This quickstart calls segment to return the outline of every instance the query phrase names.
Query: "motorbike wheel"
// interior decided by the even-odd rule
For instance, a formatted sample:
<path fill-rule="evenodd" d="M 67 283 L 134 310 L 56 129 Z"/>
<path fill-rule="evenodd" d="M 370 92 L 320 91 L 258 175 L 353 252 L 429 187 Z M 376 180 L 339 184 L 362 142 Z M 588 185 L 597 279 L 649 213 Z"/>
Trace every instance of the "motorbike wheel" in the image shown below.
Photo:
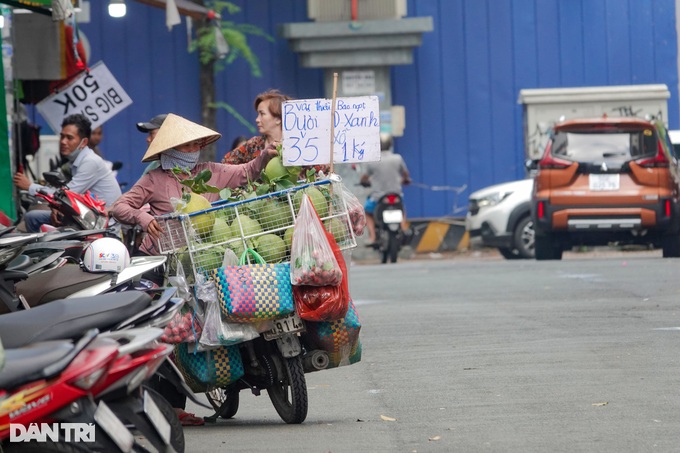
<path fill-rule="evenodd" d="M 237 413 L 239 406 L 239 391 L 232 391 L 228 392 L 221 388 L 217 388 L 205 393 L 208 400 L 216 412 L 223 411 L 220 416 L 221 418 L 228 419 L 233 418 Z M 228 406 L 223 409 L 221 408 L 226 404 Z"/>
<path fill-rule="evenodd" d="M 306 419 L 308 408 L 308 397 L 306 383 L 302 361 L 300 356 L 290 358 L 282 359 L 282 366 L 277 368 L 279 370 L 279 375 L 273 385 L 267 389 L 269 397 L 277 412 L 283 421 L 289 424 L 300 424 Z"/>
<path fill-rule="evenodd" d="M 388 259 L 392 263 L 397 263 L 398 254 L 400 249 L 401 243 L 398 232 L 390 232 L 387 241 L 387 245 L 386 250 L 383 251 L 382 256 L 382 262 L 383 264 L 387 263 Z"/>

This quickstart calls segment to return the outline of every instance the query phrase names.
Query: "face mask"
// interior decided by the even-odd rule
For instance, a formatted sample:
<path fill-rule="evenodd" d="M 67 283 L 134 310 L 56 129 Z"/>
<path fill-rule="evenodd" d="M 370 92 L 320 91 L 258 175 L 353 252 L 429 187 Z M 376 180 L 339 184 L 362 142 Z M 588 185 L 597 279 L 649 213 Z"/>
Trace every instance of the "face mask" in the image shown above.
<path fill-rule="evenodd" d="M 163 152 L 160 156 L 161 167 L 165 170 L 169 170 L 177 166 L 178 167 L 190 170 L 193 169 L 198 162 L 200 151 L 190 152 L 182 152 L 174 149 L 171 149 Z"/>
<path fill-rule="evenodd" d="M 81 139 L 81 140 L 74 151 L 66 157 L 67 161 L 73 163 L 80 153 L 84 148 L 83 143 L 85 139 Z"/>

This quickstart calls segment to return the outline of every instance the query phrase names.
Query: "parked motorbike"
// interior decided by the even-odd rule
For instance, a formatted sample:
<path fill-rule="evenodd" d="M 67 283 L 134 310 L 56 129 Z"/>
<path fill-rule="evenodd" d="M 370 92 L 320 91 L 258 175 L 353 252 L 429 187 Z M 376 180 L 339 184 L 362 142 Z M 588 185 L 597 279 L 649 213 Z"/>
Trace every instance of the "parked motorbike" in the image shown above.
<path fill-rule="evenodd" d="M 36 343 L 17 349 L 6 349 L 6 365 L 0 373 L 0 440 L 3 449 L 8 452 L 25 450 L 47 452 L 59 452 L 70 451 L 69 442 L 74 442 L 75 431 L 56 431 L 53 436 L 46 436 L 45 442 L 10 442 L 12 434 L 25 434 L 31 425 L 44 427 L 43 423 L 82 423 L 93 424 L 95 432 L 90 432 L 82 445 L 89 451 L 120 451 L 117 445 L 121 437 L 132 437 L 121 421 L 114 416 L 105 416 L 111 412 L 103 401 L 97 406 L 92 399 L 92 387 L 100 383 L 118 356 L 118 344 L 112 341 L 97 340 L 97 330 L 91 330 L 76 342 L 66 341 L 51 341 Z M 17 425 L 25 427 L 21 431 Z"/>
<path fill-rule="evenodd" d="M 97 239 L 89 245 L 90 257 L 85 264 L 79 259 L 77 263 L 71 263 L 46 271 L 29 274 L 24 270 L 8 268 L 8 263 L 18 255 L 27 247 L 32 247 L 39 251 L 40 243 L 26 245 L 40 238 L 39 234 L 25 237 L 28 239 L 0 238 L 0 253 L 9 253 L 12 258 L 0 266 L 0 314 L 20 310 L 28 306 L 33 307 L 47 303 L 60 298 L 74 298 L 135 289 L 149 290 L 157 286 L 151 282 L 142 278 L 143 274 L 163 265 L 167 259 L 163 256 L 146 256 L 127 258 L 127 250 L 120 241 L 110 238 Z M 125 263 L 111 268 L 101 267 L 112 265 L 114 256 Z M 99 250 L 101 243 L 108 244 Z M 63 253 L 55 250 L 54 254 Z M 51 254 L 46 259 L 53 259 Z M 103 259 L 105 264 L 99 263 Z"/>
<path fill-rule="evenodd" d="M 74 227 L 85 230 L 101 228 L 106 228 L 108 224 L 108 219 L 105 207 L 106 203 L 102 200 L 96 199 L 88 190 L 83 194 L 76 193 L 69 190 L 63 177 L 59 172 L 46 172 L 42 174 L 48 184 L 56 188 L 56 191 L 51 194 L 41 190 L 37 192 L 36 196 L 46 201 L 51 208 L 59 212 L 60 216 L 59 221 L 62 227 Z"/>
<path fill-rule="evenodd" d="M 186 393 L 191 393 L 173 365 L 166 359 L 172 350 L 172 346 L 155 342 L 164 333 L 159 327 L 166 325 L 177 313 L 184 301 L 174 296 L 175 289 L 167 289 L 159 299 L 153 300 L 147 293 L 132 291 L 81 299 L 61 300 L 29 310 L 0 316 L 0 339 L 13 348 L 34 342 L 78 337 L 84 329 L 95 327 L 107 332 L 99 335 L 100 340 L 114 340 L 118 348 L 118 356 L 108 369 L 106 376 L 91 387 L 95 401 L 104 402 L 116 417 L 139 432 L 159 451 L 184 451 L 184 440 L 182 427 L 173 408 L 159 394 L 141 385 L 155 373 L 167 378 Z"/>
<path fill-rule="evenodd" d="M 407 237 L 408 233 L 403 230 L 402 225 L 404 217 L 404 208 L 402 196 L 396 193 L 387 193 L 378 200 L 373 214 L 375 222 L 376 236 L 376 242 L 374 246 L 381 254 L 382 263 L 386 263 L 389 261 L 396 264 L 399 252 Z"/>

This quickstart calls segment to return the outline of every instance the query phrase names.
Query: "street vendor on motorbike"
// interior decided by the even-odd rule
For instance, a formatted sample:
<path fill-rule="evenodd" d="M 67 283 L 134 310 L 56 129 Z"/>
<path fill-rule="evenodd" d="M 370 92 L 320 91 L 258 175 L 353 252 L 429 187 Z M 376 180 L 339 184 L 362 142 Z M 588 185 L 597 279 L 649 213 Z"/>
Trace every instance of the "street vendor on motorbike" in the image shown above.
<path fill-rule="evenodd" d="M 182 185 L 178 179 L 193 177 L 203 170 L 210 170 L 212 174 L 208 184 L 221 188 L 235 188 L 257 179 L 269 160 L 277 153 L 275 147 L 270 147 L 248 163 L 240 165 L 228 165 L 212 162 L 198 162 L 201 149 L 219 139 L 222 134 L 173 114 L 168 114 L 143 157 L 142 163 L 160 159 L 160 166 L 148 172 L 127 192 L 113 205 L 111 212 L 114 218 L 123 223 L 138 225 L 147 233 L 140 247 L 140 254 L 153 255 L 159 254 L 156 242 L 164 232 L 154 217 L 174 212 L 171 198 L 181 199 L 182 195 Z M 182 424 L 186 426 L 205 424 L 203 419 L 185 411 L 187 397 L 166 380 L 157 378 L 150 383 L 175 409 Z M 210 201 L 216 201 L 220 196 L 216 193 L 207 193 L 203 195 Z M 175 175 L 172 170 L 176 167 L 186 170 L 191 176 L 184 174 Z M 140 210 L 147 202 L 150 208 L 148 212 Z"/>
<path fill-rule="evenodd" d="M 159 253 L 153 239 L 159 239 L 164 230 L 153 217 L 174 212 L 171 198 L 181 199 L 183 185 L 177 179 L 193 177 L 205 169 L 212 171 L 212 176 L 208 183 L 219 188 L 234 188 L 244 185 L 250 180 L 257 180 L 268 161 L 276 154 L 276 150 L 272 145 L 255 158 L 247 163 L 239 165 L 228 165 L 212 162 L 198 162 L 201 149 L 219 139 L 222 134 L 173 114 L 168 114 L 143 157 L 142 162 L 160 161 L 160 167 L 149 171 L 127 192 L 113 205 L 111 212 L 114 218 L 123 223 L 140 226 L 147 234 L 139 250 L 148 255 L 155 255 Z M 207 193 L 202 195 L 211 202 L 217 201 L 220 196 L 216 193 Z M 171 170 L 176 167 L 186 170 L 192 175 L 175 175 Z M 150 208 L 149 212 L 139 211 L 147 202 Z"/>

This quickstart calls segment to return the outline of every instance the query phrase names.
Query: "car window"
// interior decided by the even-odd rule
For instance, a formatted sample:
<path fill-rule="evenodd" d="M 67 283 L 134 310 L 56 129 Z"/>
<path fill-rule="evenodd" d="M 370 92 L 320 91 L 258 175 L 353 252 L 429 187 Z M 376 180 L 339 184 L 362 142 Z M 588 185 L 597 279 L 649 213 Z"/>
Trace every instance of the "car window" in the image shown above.
<path fill-rule="evenodd" d="M 647 155 L 654 155 L 656 151 L 656 138 L 651 130 L 627 132 L 605 133 L 558 132 L 555 136 L 552 151 L 553 155 L 567 160 L 581 162 L 600 162 L 621 163 Z"/>

